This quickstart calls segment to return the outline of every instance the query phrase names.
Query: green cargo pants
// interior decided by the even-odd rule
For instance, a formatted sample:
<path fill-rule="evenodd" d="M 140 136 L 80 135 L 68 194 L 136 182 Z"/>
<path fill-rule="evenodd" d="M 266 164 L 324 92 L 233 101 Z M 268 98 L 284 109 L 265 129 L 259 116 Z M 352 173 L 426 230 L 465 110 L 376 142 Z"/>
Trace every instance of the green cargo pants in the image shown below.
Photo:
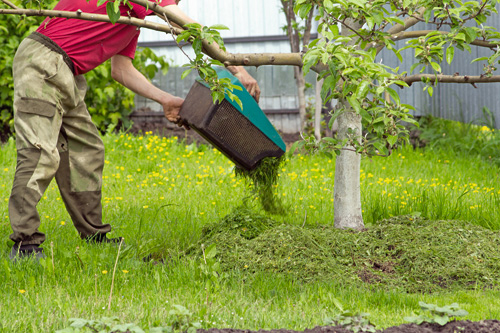
<path fill-rule="evenodd" d="M 37 41 L 27 38 L 21 44 L 15 56 L 13 66 L 14 90 L 14 121 L 16 136 L 17 163 L 14 181 L 9 203 L 9 216 L 13 232 L 10 238 L 17 243 L 28 244 L 41 244 L 45 239 L 45 235 L 38 230 L 41 222 L 36 207 L 51 181 L 55 176 L 62 197 L 66 207 L 78 232 L 82 238 L 109 232 L 112 228 L 107 224 L 102 224 L 101 190 L 104 159 L 104 145 L 95 126 L 92 122 L 84 101 L 87 86 L 83 75 L 75 76 L 64 60 L 63 56 Z"/>

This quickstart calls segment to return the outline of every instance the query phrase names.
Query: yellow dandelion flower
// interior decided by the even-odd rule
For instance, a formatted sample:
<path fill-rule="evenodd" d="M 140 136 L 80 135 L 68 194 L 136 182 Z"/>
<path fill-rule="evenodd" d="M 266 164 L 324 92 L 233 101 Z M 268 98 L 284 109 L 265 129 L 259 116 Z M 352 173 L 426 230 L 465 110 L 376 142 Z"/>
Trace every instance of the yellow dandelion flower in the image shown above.
<path fill-rule="evenodd" d="M 27 291 L 22 289 L 21 289 L 20 288 L 19 293 L 23 294 Z"/>
<path fill-rule="evenodd" d="M 103 270 L 102 273 L 103 275 L 104 273 L 104 275 L 108 273 L 108 271 L 107 270 Z"/>

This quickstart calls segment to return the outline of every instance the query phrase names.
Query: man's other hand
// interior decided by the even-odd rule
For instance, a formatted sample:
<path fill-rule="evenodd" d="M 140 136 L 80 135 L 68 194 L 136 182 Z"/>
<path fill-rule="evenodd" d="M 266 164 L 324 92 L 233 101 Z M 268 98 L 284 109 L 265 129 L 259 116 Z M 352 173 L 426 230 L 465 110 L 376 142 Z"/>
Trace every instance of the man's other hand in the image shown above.
<path fill-rule="evenodd" d="M 243 85 L 254 99 L 259 102 L 261 91 L 259 86 L 257 82 L 243 67 L 239 66 L 228 66 L 227 68 Z"/>

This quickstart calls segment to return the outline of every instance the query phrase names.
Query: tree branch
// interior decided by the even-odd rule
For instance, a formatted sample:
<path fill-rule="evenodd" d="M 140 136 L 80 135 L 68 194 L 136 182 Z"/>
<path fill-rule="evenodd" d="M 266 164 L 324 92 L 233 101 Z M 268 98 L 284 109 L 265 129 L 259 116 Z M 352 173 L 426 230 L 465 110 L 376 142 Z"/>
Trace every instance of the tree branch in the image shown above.
<path fill-rule="evenodd" d="M 421 22 L 415 17 L 409 17 L 404 20 L 404 25 L 398 24 L 397 24 L 390 28 L 387 32 L 392 35 L 406 30 L 418 23 Z M 425 8 L 420 8 L 417 12 L 417 17 L 421 18 L 424 12 L 425 12 Z"/>
<path fill-rule="evenodd" d="M 14 4 L 7 0 L 1 0 L 2 2 L 6 4 L 10 7 L 14 9 L 18 9 L 18 7 L 14 5 Z"/>
<path fill-rule="evenodd" d="M 307 51 L 307 47 L 309 43 L 311 36 L 312 20 L 314 16 L 315 7 L 312 7 L 314 8 L 310 11 L 309 15 L 306 20 L 305 31 L 302 42 L 303 43 L 303 47 L 302 52 L 306 52 Z"/>
<path fill-rule="evenodd" d="M 446 35 L 450 33 L 445 31 L 427 30 L 418 30 L 414 31 L 405 31 L 395 34 L 393 34 L 390 38 L 394 41 L 413 38 L 416 38 L 424 36 L 431 32 L 437 32 L 443 35 Z M 473 45 L 493 49 L 500 45 L 500 41 L 496 42 L 490 42 L 480 39 L 476 39 L 469 44 Z"/>
<path fill-rule="evenodd" d="M 418 74 L 399 78 L 403 81 L 410 85 L 415 82 L 419 82 L 425 79 L 431 80 L 432 83 L 436 81 L 444 83 L 466 83 L 470 84 L 479 83 L 487 83 L 500 82 L 500 75 L 488 76 L 484 75 L 474 76 L 469 76 L 465 75 L 461 76 L 457 75 L 446 75 L 442 74 L 438 75 L 430 74 Z"/>
<path fill-rule="evenodd" d="M 77 19 L 102 22 L 111 22 L 107 15 L 85 13 L 81 11 L 72 12 L 68 11 L 48 10 L 22 9 L 0 9 L 0 14 L 13 14 L 31 16 L 61 17 L 71 19 Z M 171 29 L 166 25 L 130 17 L 121 16 L 117 22 L 123 24 L 132 25 L 162 32 L 171 33 Z M 6 0 L 0 0 L 4 2 Z"/>
<path fill-rule="evenodd" d="M 397 24 L 390 28 L 387 32 L 388 34 L 393 35 L 400 33 L 407 30 L 408 29 L 416 24 L 420 22 L 419 20 L 414 17 L 408 17 L 404 20 L 404 24 Z M 372 46 L 376 48 L 378 54 L 384 49 L 385 45 L 385 44 L 378 44 L 373 43 Z M 420 8 L 417 12 L 419 17 L 423 17 L 422 16 L 425 11 L 425 8 Z"/>
<path fill-rule="evenodd" d="M 255 53 L 239 54 L 229 53 L 222 50 L 216 45 L 208 43 L 204 41 L 203 44 L 204 52 L 211 58 L 219 60 L 226 66 L 256 66 L 256 67 L 264 65 L 285 65 L 302 66 L 302 57 L 300 53 Z M 146 0 L 129 0 L 132 2 L 141 5 L 150 9 L 157 13 L 161 16 L 165 15 L 172 21 L 180 26 L 184 26 L 188 23 L 171 11 L 168 7 L 169 6 L 163 7 L 154 2 Z"/>
<path fill-rule="evenodd" d="M 227 66 L 234 65 L 252 66 L 271 65 L 285 65 L 302 66 L 302 57 L 300 53 L 260 53 L 238 54 L 228 53 L 220 49 L 215 45 L 204 42 L 204 47 L 207 55 L 222 62 Z M 22 9 L 15 7 L 18 9 L 0 9 L 0 14 L 13 14 L 31 16 L 37 16 L 60 17 L 102 22 L 110 22 L 109 17 L 104 15 L 85 13 L 81 11 L 72 12 L 68 11 L 46 10 Z M 140 19 L 122 16 L 116 23 L 132 25 L 162 32 L 171 33 L 170 27 L 166 25 Z M 184 21 L 165 7 L 161 7 L 157 3 L 145 0 L 132 0 L 130 1 L 151 9 L 162 16 L 165 15 L 174 22 L 183 27 L 187 22 Z M 175 34 L 180 34 L 183 30 L 174 28 Z M 9 4 L 8 0 L 0 0 L 5 3 Z"/>

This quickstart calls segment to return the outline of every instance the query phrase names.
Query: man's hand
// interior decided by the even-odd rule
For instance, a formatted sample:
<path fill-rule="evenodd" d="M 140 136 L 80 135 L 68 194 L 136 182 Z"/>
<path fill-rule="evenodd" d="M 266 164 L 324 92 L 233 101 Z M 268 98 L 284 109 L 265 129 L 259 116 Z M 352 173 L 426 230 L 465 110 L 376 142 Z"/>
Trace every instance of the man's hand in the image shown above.
<path fill-rule="evenodd" d="M 259 102 L 260 95 L 261 93 L 260 88 L 256 80 L 249 74 L 245 71 L 246 72 L 240 72 L 235 74 L 235 75 L 240 81 L 250 94 L 250 95 L 254 97 L 257 102 Z"/>
<path fill-rule="evenodd" d="M 188 125 L 182 124 L 179 116 L 179 112 L 184 100 L 159 89 L 150 82 L 133 66 L 132 59 L 128 57 L 120 55 L 116 55 L 111 58 L 112 77 L 126 87 L 142 96 L 153 100 L 162 105 L 164 112 L 166 118 L 170 121 L 186 128 L 189 129 Z"/>
<path fill-rule="evenodd" d="M 179 126 L 183 126 L 180 123 L 181 120 L 179 114 L 180 109 L 184 101 L 184 99 L 178 97 L 172 96 L 161 103 L 162 105 L 165 116 L 169 121 L 178 124 Z"/>
<path fill-rule="evenodd" d="M 258 102 L 259 102 L 261 91 L 259 86 L 256 80 L 242 67 L 228 66 L 227 69 L 236 77 L 237 77 L 250 94 Z"/>

